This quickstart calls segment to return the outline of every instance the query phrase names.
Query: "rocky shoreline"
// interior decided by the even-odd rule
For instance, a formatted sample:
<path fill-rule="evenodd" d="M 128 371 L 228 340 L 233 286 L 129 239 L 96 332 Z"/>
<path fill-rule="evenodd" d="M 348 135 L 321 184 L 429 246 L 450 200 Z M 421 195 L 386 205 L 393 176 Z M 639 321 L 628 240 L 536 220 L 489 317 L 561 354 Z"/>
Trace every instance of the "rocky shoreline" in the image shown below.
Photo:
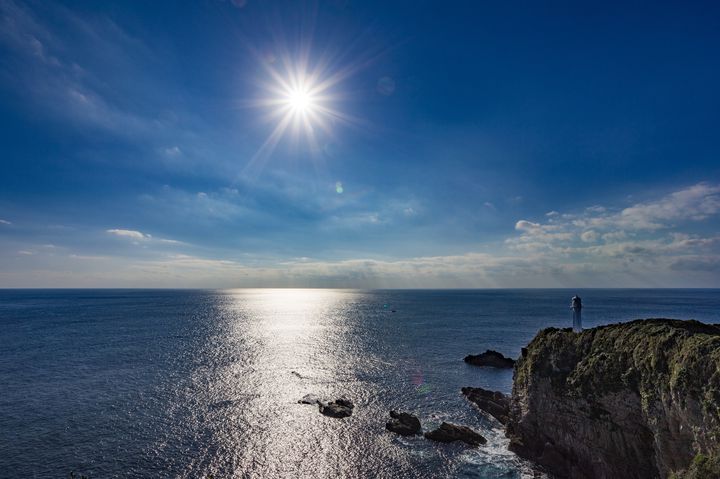
<path fill-rule="evenodd" d="M 418 417 L 406 412 L 398 412 L 391 409 L 390 414 L 391 419 L 386 423 L 385 430 L 404 436 L 422 435 L 426 438 L 440 443 L 462 442 L 470 446 L 479 446 L 487 443 L 486 438 L 469 427 L 444 422 L 436 429 L 423 433 L 421 423 Z M 325 401 L 313 394 L 308 394 L 298 400 L 298 404 L 317 405 L 320 413 L 326 416 L 339 419 L 346 418 L 352 415 L 355 403 L 346 398 L 339 398 L 331 402 Z"/>
<path fill-rule="evenodd" d="M 481 411 L 484 411 L 497 420 L 502 425 L 507 425 L 509 418 L 509 414 L 511 401 L 509 397 L 501 392 L 486 390 L 482 388 L 466 387 L 461 389 L 462 394 L 471 402 L 475 404 Z"/>
<path fill-rule="evenodd" d="M 511 396 L 477 387 L 463 387 L 460 393 L 480 411 L 496 422 L 510 440 L 509 449 L 536 464 L 539 470 L 554 478 L 591 479 L 720 479 L 720 326 L 669 319 L 647 319 L 599 327 L 575 333 L 570 329 L 548 328 L 539 332 L 516 361 L 491 350 L 464 358 L 470 364 L 502 368 L 513 367 L 513 388 Z M 439 442 L 462 442 L 475 448 L 488 442 L 483 436 L 467 427 L 444 422 L 434 430 L 423 433 L 419 418 L 407 412 L 390 411 L 385 430 L 404 436 L 421 436 Z M 297 402 L 318 405 L 320 413 L 335 418 L 350 417 L 355 404 L 343 397 L 328 403 L 308 394 Z"/>

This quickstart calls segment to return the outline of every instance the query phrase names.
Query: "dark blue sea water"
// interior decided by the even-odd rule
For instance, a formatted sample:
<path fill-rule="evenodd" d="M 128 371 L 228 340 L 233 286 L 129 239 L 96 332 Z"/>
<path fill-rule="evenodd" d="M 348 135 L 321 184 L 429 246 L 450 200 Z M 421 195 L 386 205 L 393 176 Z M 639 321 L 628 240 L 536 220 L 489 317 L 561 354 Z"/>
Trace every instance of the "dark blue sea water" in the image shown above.
<path fill-rule="evenodd" d="M 0 290 L 0 477 L 65 478 L 72 471 L 94 478 L 129 477 L 301 478 L 444 477 L 507 478 L 533 477 L 529 466 L 507 451 L 502 431 L 461 397 L 461 386 L 478 386 L 510 392 L 512 372 L 467 366 L 462 357 L 492 348 L 514 357 L 543 326 L 570 326 L 569 300 L 576 290 L 486 290 L 431 291 L 259 290 L 214 291 L 142 290 Z M 667 317 L 720 322 L 720 290 L 583 290 L 585 327 L 646 317 Z M 397 408 L 419 414 L 425 431 L 445 420 L 471 426 L 489 438 L 488 446 L 477 448 L 437 444 L 421 438 L 404 439 L 383 430 L 389 409 Z M 321 416 L 315 407 L 296 403 L 307 392 L 333 399 L 343 394 L 356 401 L 354 416 L 340 420 Z"/>

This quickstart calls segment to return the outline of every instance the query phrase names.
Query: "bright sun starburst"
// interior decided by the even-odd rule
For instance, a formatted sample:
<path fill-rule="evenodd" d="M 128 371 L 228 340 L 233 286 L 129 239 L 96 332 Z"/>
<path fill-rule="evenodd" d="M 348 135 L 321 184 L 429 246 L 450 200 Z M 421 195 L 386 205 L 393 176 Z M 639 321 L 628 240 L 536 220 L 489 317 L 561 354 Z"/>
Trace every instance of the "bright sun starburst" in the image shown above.
<path fill-rule="evenodd" d="M 312 152 L 320 151 L 325 141 L 324 137 L 333 137 L 332 127 L 339 123 L 353 124 L 358 122 L 354 118 L 335 109 L 335 104 L 339 101 L 338 84 L 352 74 L 358 68 L 332 69 L 327 66 L 333 62 L 321 59 L 311 65 L 309 48 L 305 48 L 297 55 L 284 54 L 276 58 L 259 58 L 268 77 L 261 84 L 262 89 L 266 91 L 266 97 L 253 102 L 254 106 L 260 107 L 269 113 L 266 119 L 275 124 L 273 129 L 254 157 L 253 161 L 270 155 L 277 145 L 284 137 L 289 136 L 296 141 L 302 139 L 306 142 Z"/>
<path fill-rule="evenodd" d="M 301 87 L 288 93 L 286 100 L 287 103 L 294 113 L 299 114 L 305 114 L 313 112 L 315 100 L 312 95 L 307 89 Z"/>

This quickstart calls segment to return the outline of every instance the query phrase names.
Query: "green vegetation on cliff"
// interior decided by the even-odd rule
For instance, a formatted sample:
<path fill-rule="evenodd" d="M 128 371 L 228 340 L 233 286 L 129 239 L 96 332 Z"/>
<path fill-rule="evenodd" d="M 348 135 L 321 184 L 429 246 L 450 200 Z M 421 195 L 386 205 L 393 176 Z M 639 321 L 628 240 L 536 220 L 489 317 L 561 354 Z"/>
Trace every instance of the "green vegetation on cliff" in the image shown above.
<path fill-rule="evenodd" d="M 630 467 L 635 459 L 653 455 L 644 462 L 645 472 L 653 468 L 657 476 L 666 477 L 673 471 L 688 470 L 681 478 L 719 477 L 698 475 L 716 466 L 720 453 L 720 327 L 693 321 L 650 319 L 605 326 L 574 333 L 568 329 L 547 328 L 534 338 L 516 365 L 513 396 L 513 416 L 508 432 L 515 445 L 527 455 L 552 455 L 555 463 L 563 455 L 585 468 L 590 477 L 602 469 L 601 461 L 627 460 Z M 591 457 L 590 451 L 599 450 L 607 457 Z M 698 453 L 706 461 L 699 464 L 691 461 Z M 568 433 L 562 431 L 563 421 L 567 422 Z M 593 437 L 598 442 L 606 440 L 607 444 L 592 444 Z M 547 453 L 547 444 L 552 445 L 552 454 Z M 540 439 L 530 438 L 534 434 L 541 435 Z"/>
<path fill-rule="evenodd" d="M 670 479 L 716 479 L 720 478 L 720 456 L 709 457 L 699 453 L 693 460 L 688 470 L 672 474 Z"/>
<path fill-rule="evenodd" d="M 720 327 L 699 322 L 662 319 L 648 319 L 590 329 L 578 334 L 573 334 L 567 329 L 548 328 L 540 332 L 528 347 L 529 357 L 520 364 L 516 372 L 516 381 L 522 382 L 524 375 L 531 370 L 552 378 L 554 383 L 569 393 L 584 397 L 591 395 L 601 395 L 629 388 L 642 393 L 645 400 L 654 399 L 659 382 L 667 383 L 670 389 L 681 396 L 699 399 L 710 414 L 717 416 L 720 412 Z M 539 360 L 538 354 L 547 354 L 549 348 L 555 361 L 551 362 Z"/>

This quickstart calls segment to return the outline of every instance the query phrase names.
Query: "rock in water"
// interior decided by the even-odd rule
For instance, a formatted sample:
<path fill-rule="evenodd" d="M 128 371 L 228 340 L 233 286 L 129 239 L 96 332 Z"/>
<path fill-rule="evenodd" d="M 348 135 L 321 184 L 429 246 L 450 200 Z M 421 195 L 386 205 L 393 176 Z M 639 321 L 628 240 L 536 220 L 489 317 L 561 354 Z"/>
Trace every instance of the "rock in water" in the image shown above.
<path fill-rule="evenodd" d="M 510 397 L 505 395 L 501 392 L 486 390 L 482 388 L 464 387 L 462 392 L 468 400 L 474 403 L 480 409 L 488 413 L 495 418 L 502 424 L 507 424 L 510 406 Z"/>
<path fill-rule="evenodd" d="M 427 438 L 435 441 L 447 443 L 457 441 L 461 441 L 473 446 L 484 445 L 487 441 L 482 435 L 465 426 L 460 426 L 444 422 L 443 422 L 439 428 L 433 431 L 427 432 L 423 435 Z"/>
<path fill-rule="evenodd" d="M 650 319 L 595 328 L 578 333 L 551 328 L 541 331 L 528 346 L 527 352 L 516 365 L 507 434 L 511 440 L 510 448 L 521 456 L 538 462 L 557 477 L 579 479 L 604 478 L 650 478 L 717 477 L 712 470 L 720 461 L 720 328 L 693 321 Z M 711 470 L 704 476 L 695 473 L 703 470 Z"/>
<path fill-rule="evenodd" d="M 298 403 L 305 404 L 320 404 L 321 402 L 320 398 L 316 395 L 312 394 L 308 394 L 302 397 L 299 401 L 298 399 Z"/>
<path fill-rule="evenodd" d="M 402 412 L 390 411 L 391 420 L 386 423 L 386 429 L 392 432 L 405 436 L 415 435 L 421 433 L 421 424 L 418 418 L 411 414 Z"/>
<path fill-rule="evenodd" d="M 464 361 L 469 364 L 477 366 L 485 366 L 499 368 L 514 368 L 515 360 L 507 358 L 500 353 L 492 350 L 487 350 L 487 351 L 478 355 L 469 355 L 464 358 Z"/>
<path fill-rule="evenodd" d="M 343 418 L 352 415 L 354 404 L 348 399 L 340 398 L 335 401 L 328 403 L 324 403 L 320 402 L 319 409 L 321 413 L 327 416 L 337 418 Z"/>

